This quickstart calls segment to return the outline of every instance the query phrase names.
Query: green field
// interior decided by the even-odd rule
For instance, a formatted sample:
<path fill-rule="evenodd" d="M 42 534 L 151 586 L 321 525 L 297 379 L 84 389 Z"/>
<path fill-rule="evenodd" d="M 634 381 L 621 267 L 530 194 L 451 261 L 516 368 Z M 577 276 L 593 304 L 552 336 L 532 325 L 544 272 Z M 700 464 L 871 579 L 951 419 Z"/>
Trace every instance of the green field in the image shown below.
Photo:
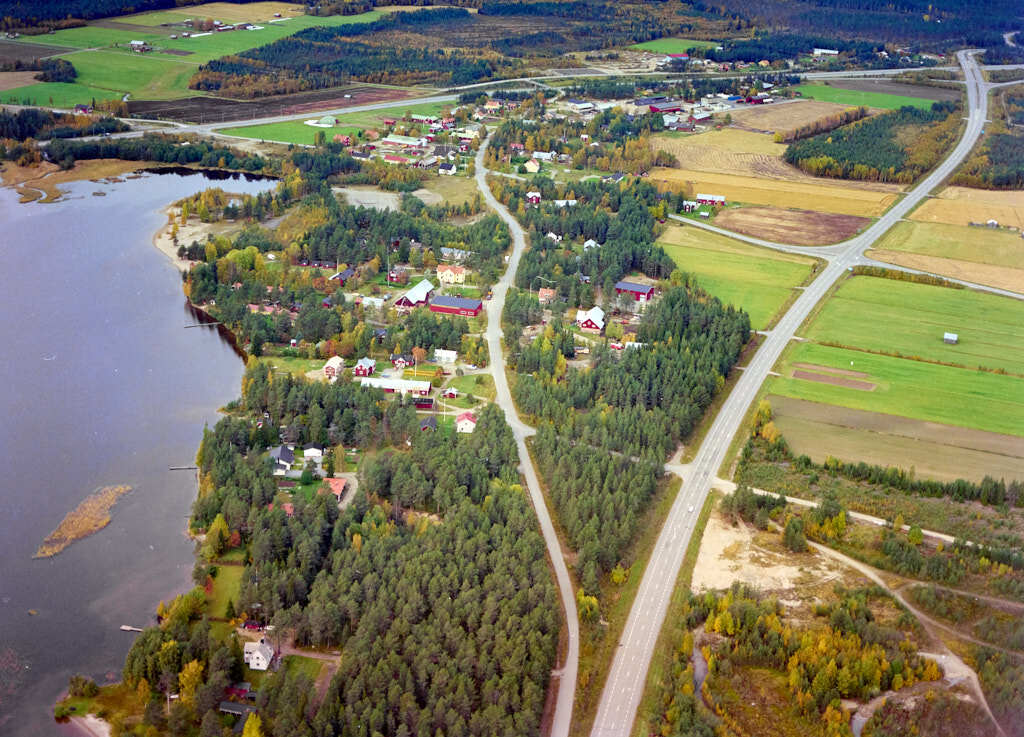
<path fill-rule="evenodd" d="M 98 101 L 121 97 L 118 93 L 109 90 L 76 83 L 38 83 L 11 90 L 0 92 L 0 101 L 11 104 L 28 104 L 61 108 L 71 108 L 77 104 L 90 104 L 92 100 Z"/>
<path fill-rule="evenodd" d="M 1000 229 L 982 228 L 948 224 L 912 221 L 898 222 L 875 246 L 877 249 L 909 252 L 932 256 L 1020 269 L 1024 267 L 1024 241 L 1018 233 Z"/>
<path fill-rule="evenodd" d="M 970 368 L 982 367 L 1024 373 L 1024 302 L 989 294 L 871 277 L 859 276 L 846 281 L 825 305 L 804 335 L 811 340 L 955 364 Z M 960 343 L 949 346 L 942 341 L 944 332 L 958 333 Z"/>
<path fill-rule="evenodd" d="M 170 39 L 170 35 L 179 31 L 170 27 L 165 33 L 111 29 L 90 25 L 37 36 L 22 36 L 18 40 L 25 43 L 44 43 L 86 50 L 68 53 L 62 57 L 72 62 L 79 74 L 77 84 L 108 91 L 87 97 L 108 98 L 129 93 L 136 99 L 168 99 L 199 94 L 188 89 L 188 82 L 200 64 L 228 54 L 233 54 L 268 44 L 312 26 L 337 26 L 374 20 L 384 15 L 381 10 L 358 15 L 317 17 L 300 16 L 283 23 L 268 23 L 260 30 L 217 33 L 198 37 Z M 131 40 L 144 40 L 156 50 L 143 54 L 132 53 L 126 47 Z M 56 83 L 44 83 L 31 86 L 31 92 L 42 104 L 51 94 L 45 90 Z M 162 22 L 158 18 L 153 21 L 147 20 L 150 15 L 163 16 L 164 12 L 131 17 L 134 23 Z M 4 99 L 11 95 L 21 98 L 28 88 L 17 88 L 4 93 Z M 191 52 L 186 55 L 163 53 L 164 49 Z M 77 93 L 71 104 L 82 102 L 84 90 Z"/>
<path fill-rule="evenodd" d="M 818 84 L 795 85 L 794 90 L 801 93 L 803 97 L 838 104 L 864 106 L 881 109 L 896 109 L 907 105 L 923 109 L 930 109 L 934 101 L 928 99 L 872 92 L 841 89 Z"/>
<path fill-rule="evenodd" d="M 793 287 L 800 285 L 811 271 L 812 258 L 769 251 L 693 227 L 672 227 L 662 236 L 659 243 L 683 271 L 693 274 L 706 290 L 726 303 L 741 307 L 750 314 L 752 327 L 759 330 L 769 325 L 772 319 L 793 293 Z"/>
<path fill-rule="evenodd" d="M 329 143 L 336 134 L 348 135 L 354 138 L 361 129 L 353 126 L 337 126 L 330 128 L 322 128 L 306 125 L 304 121 L 286 121 L 286 122 L 226 129 L 218 132 L 230 135 L 261 140 L 306 145 L 313 145 L 316 133 L 321 130 L 326 136 Z M 311 115 L 311 120 L 319 117 Z"/>
<path fill-rule="evenodd" d="M 218 573 L 214 581 L 212 593 L 207 597 L 207 612 L 212 617 L 224 617 L 228 600 L 231 600 L 237 603 L 244 566 L 218 566 Z"/>
<path fill-rule="evenodd" d="M 691 48 L 713 48 L 718 45 L 718 42 L 697 40 L 681 38 L 663 38 L 637 44 L 629 48 L 644 50 L 659 53 L 671 54 L 676 53 L 684 53 Z"/>
<path fill-rule="evenodd" d="M 807 343 L 791 346 L 784 355 L 778 377 L 770 377 L 765 385 L 765 392 L 846 407 L 1014 435 L 1024 435 L 1024 380 L 1017 377 L 984 372 Z M 793 363 L 799 362 L 867 374 L 855 380 L 874 383 L 875 389 L 868 391 L 815 381 L 790 378 Z"/>
<path fill-rule="evenodd" d="M 472 375 L 467 375 L 453 379 L 449 385 L 457 389 L 461 398 L 468 394 L 472 394 L 475 398 L 489 401 L 493 400 L 495 392 L 492 376 L 486 374 L 476 374 Z"/>

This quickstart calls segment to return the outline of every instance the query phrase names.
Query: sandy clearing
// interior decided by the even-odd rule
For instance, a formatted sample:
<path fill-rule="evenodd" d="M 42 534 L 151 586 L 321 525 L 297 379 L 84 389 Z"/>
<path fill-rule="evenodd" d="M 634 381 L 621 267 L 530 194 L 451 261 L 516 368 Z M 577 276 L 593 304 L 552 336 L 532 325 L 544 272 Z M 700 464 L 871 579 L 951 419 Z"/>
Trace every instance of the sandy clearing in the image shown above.
<path fill-rule="evenodd" d="M 899 251 L 869 249 L 865 254 L 879 261 L 955 278 L 975 283 L 1017 292 L 1024 292 L 1024 268 L 1014 268 Z"/>
<path fill-rule="evenodd" d="M 400 208 L 401 194 L 393 192 L 386 192 L 373 187 L 355 187 L 332 187 L 333 192 L 345 195 L 348 204 L 353 206 L 396 211 Z M 419 188 L 411 193 L 428 205 L 438 205 L 442 200 L 441 195 L 423 188 Z"/>
<path fill-rule="evenodd" d="M 788 590 L 787 602 L 794 604 L 801 600 L 795 588 L 802 583 L 817 585 L 841 578 L 842 567 L 832 564 L 822 556 L 782 554 L 758 545 L 751 529 L 745 525 L 733 526 L 716 511 L 710 517 L 702 539 L 693 575 L 691 589 L 696 592 L 714 589 L 726 589 L 735 582 L 740 582 L 762 590 Z"/>
<path fill-rule="evenodd" d="M 744 234 L 777 242 L 811 246 L 837 243 L 852 237 L 872 223 L 870 219 L 847 214 L 825 213 L 806 210 L 788 210 L 766 207 L 726 208 L 715 217 L 715 225 Z"/>
<path fill-rule="evenodd" d="M 188 270 L 192 262 L 177 257 L 177 250 L 179 245 L 189 245 L 194 242 L 205 243 L 209 235 L 221 235 L 239 229 L 241 225 L 234 222 L 222 222 L 203 223 L 196 217 L 190 218 L 187 223 L 181 224 L 179 215 L 181 211 L 179 207 L 173 205 L 163 209 L 168 221 L 153 235 L 152 244 L 165 255 L 181 270 Z M 172 227 L 176 222 L 178 226 L 177 245 L 172 236 Z"/>

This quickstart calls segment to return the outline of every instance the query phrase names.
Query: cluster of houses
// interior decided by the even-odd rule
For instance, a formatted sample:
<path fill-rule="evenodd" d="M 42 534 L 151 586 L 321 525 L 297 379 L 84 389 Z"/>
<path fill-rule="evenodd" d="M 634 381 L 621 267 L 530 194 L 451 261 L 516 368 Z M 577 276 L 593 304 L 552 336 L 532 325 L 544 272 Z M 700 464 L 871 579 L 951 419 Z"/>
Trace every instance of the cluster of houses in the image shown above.
<path fill-rule="evenodd" d="M 428 132 L 417 135 L 402 135 L 392 132 L 374 143 L 369 143 L 349 153 L 355 158 L 365 160 L 376 157 L 387 163 L 426 169 L 437 168 L 439 174 L 452 175 L 456 173 L 458 156 L 469 152 L 473 142 L 482 136 L 483 124 L 471 121 L 458 128 L 456 118 L 425 115 L 410 115 L 406 122 Z M 449 134 L 457 143 L 452 144 L 441 144 L 435 143 L 441 133 Z M 399 121 L 387 117 L 383 122 L 386 127 L 393 129 Z M 335 138 L 344 144 L 346 136 L 339 136 Z"/>
<path fill-rule="evenodd" d="M 484 308 L 480 299 L 446 295 L 435 295 L 433 283 L 427 279 L 423 279 L 394 301 L 398 311 L 407 312 L 422 306 L 427 306 L 432 312 L 469 317 L 477 317 Z"/>
<path fill-rule="evenodd" d="M 324 455 L 324 448 L 316 444 L 309 444 L 298 450 L 293 444 L 283 444 L 269 450 L 269 456 L 274 466 L 273 475 L 281 477 L 297 477 L 301 475 L 301 471 L 292 468 L 297 460 L 306 462 L 313 461 L 317 468 L 321 467 Z"/>

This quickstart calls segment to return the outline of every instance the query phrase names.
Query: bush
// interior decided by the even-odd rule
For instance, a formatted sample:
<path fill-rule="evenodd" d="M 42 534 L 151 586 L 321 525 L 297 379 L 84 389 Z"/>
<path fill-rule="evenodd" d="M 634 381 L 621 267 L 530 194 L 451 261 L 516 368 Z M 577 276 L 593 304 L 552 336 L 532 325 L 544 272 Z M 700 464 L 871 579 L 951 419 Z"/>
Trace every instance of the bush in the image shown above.
<path fill-rule="evenodd" d="M 85 676 L 76 674 L 72 676 L 69 681 L 69 694 L 73 697 L 80 697 L 91 698 L 97 695 L 99 691 L 97 684 L 91 679 Z"/>

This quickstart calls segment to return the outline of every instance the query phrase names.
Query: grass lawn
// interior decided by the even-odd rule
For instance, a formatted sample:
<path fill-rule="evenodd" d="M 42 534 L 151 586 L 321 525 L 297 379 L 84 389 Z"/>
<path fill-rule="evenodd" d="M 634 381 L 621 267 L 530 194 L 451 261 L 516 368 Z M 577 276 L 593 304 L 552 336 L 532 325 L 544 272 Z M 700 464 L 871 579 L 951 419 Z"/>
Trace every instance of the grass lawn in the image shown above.
<path fill-rule="evenodd" d="M 244 570 L 244 566 L 219 566 L 217 576 L 213 580 L 213 591 L 207 597 L 207 612 L 214 617 L 224 617 L 228 600 L 237 601 L 239 594 L 241 581 Z"/>
<path fill-rule="evenodd" d="M 804 336 L 811 340 L 950 363 L 970 368 L 983 367 L 1024 373 L 1024 302 L 989 294 L 864 276 L 847 280 L 826 303 Z M 945 345 L 942 337 L 945 331 L 959 334 L 959 344 Z"/>
<path fill-rule="evenodd" d="M 90 713 L 96 713 L 102 710 L 106 712 L 108 720 L 118 716 L 125 717 L 141 711 L 145 705 L 139 701 L 135 690 L 122 683 L 118 683 L 106 686 L 101 686 L 98 695 L 92 698 L 78 697 L 70 697 L 58 703 L 68 709 L 70 716 L 83 716 Z"/>
<path fill-rule="evenodd" d="M 800 399 L 1014 435 L 1024 435 L 1024 380 L 1016 377 L 930 363 L 808 343 L 799 343 L 787 350 L 781 362 L 780 377 L 770 377 L 764 386 L 767 392 Z M 798 362 L 866 373 L 855 380 L 872 383 L 876 387 L 871 391 L 811 380 L 791 378 L 792 364 Z"/>
<path fill-rule="evenodd" d="M 1020 269 L 1024 267 L 1024 241 L 1018 233 L 1000 229 L 981 228 L 943 223 L 906 221 L 897 223 L 874 247 L 878 249 L 909 252 L 932 256 Z"/>
<path fill-rule="evenodd" d="M 411 114 L 430 115 L 437 116 L 443 109 L 452 107 L 450 103 L 431 103 L 411 104 L 398 102 L 393 106 L 379 109 L 341 114 L 337 116 L 340 124 L 368 128 L 380 127 L 384 118 L 392 118 L 398 120 L 404 117 L 407 112 Z"/>
<path fill-rule="evenodd" d="M 360 128 L 352 126 L 336 126 L 329 128 L 323 128 L 306 125 L 304 121 L 287 121 L 278 123 L 253 126 L 246 126 L 221 130 L 218 132 L 230 135 L 276 142 L 309 145 L 314 145 L 314 140 L 317 132 L 322 131 L 330 142 L 336 134 L 349 135 L 354 139 Z M 320 119 L 311 115 L 310 119 Z"/>
<path fill-rule="evenodd" d="M 660 237 L 659 242 L 682 270 L 695 275 L 702 286 L 725 303 L 741 307 L 750 314 L 752 326 L 757 329 L 766 327 L 793 293 L 793 287 L 800 285 L 809 274 L 814 261 L 808 257 L 775 252 L 691 227 L 671 227 Z"/>
<path fill-rule="evenodd" d="M 691 48 L 713 48 L 718 45 L 718 42 L 697 40 L 681 38 L 663 38 L 637 44 L 629 48 L 665 54 L 680 53 L 684 53 Z"/>
<path fill-rule="evenodd" d="M 0 101 L 11 104 L 30 104 L 63 108 L 71 108 L 77 104 L 90 104 L 92 100 L 100 101 L 122 97 L 115 91 L 109 90 L 78 83 L 46 83 L 43 82 L 0 92 Z"/>
<path fill-rule="evenodd" d="M 449 385 L 455 388 L 459 392 L 460 398 L 467 394 L 471 394 L 478 399 L 482 399 L 489 401 L 494 400 L 495 392 L 493 378 L 488 374 L 476 374 L 453 378 Z"/>
<path fill-rule="evenodd" d="M 424 183 L 424 188 L 439 195 L 446 201 L 453 204 L 461 204 L 472 201 L 475 196 L 479 194 L 475 178 L 457 175 L 452 176 L 446 175 L 440 175 Z"/>
<path fill-rule="evenodd" d="M 459 296 L 467 298 L 479 299 L 482 298 L 482 293 L 480 287 L 470 286 L 445 286 L 445 295 Z"/>
<path fill-rule="evenodd" d="M 325 665 L 323 661 L 316 659 L 298 655 L 285 655 L 281 661 L 281 670 L 278 672 L 287 672 L 291 677 L 300 673 L 305 673 L 311 681 L 315 681 L 321 669 Z"/>
<path fill-rule="evenodd" d="M 793 88 L 804 97 L 826 102 L 850 105 L 862 105 L 873 108 L 884 109 L 896 109 L 907 105 L 923 109 L 930 109 L 934 101 L 929 99 L 888 94 L 875 92 L 841 89 L 819 84 L 804 84 Z"/>
<path fill-rule="evenodd" d="M 76 53 L 69 58 L 78 72 L 77 83 L 124 93 L 131 93 L 133 98 L 148 99 L 170 99 L 182 97 L 187 89 L 189 81 L 198 68 L 198 63 L 190 57 L 180 57 L 161 54 L 137 54 L 116 50 L 95 50 Z"/>
<path fill-rule="evenodd" d="M 263 356 L 257 360 L 267 363 L 274 369 L 278 371 L 286 371 L 296 375 L 300 375 L 304 376 L 307 372 L 315 370 L 320 371 L 323 367 L 325 361 L 320 359 L 310 359 L 298 357 L 280 356 Z"/>

